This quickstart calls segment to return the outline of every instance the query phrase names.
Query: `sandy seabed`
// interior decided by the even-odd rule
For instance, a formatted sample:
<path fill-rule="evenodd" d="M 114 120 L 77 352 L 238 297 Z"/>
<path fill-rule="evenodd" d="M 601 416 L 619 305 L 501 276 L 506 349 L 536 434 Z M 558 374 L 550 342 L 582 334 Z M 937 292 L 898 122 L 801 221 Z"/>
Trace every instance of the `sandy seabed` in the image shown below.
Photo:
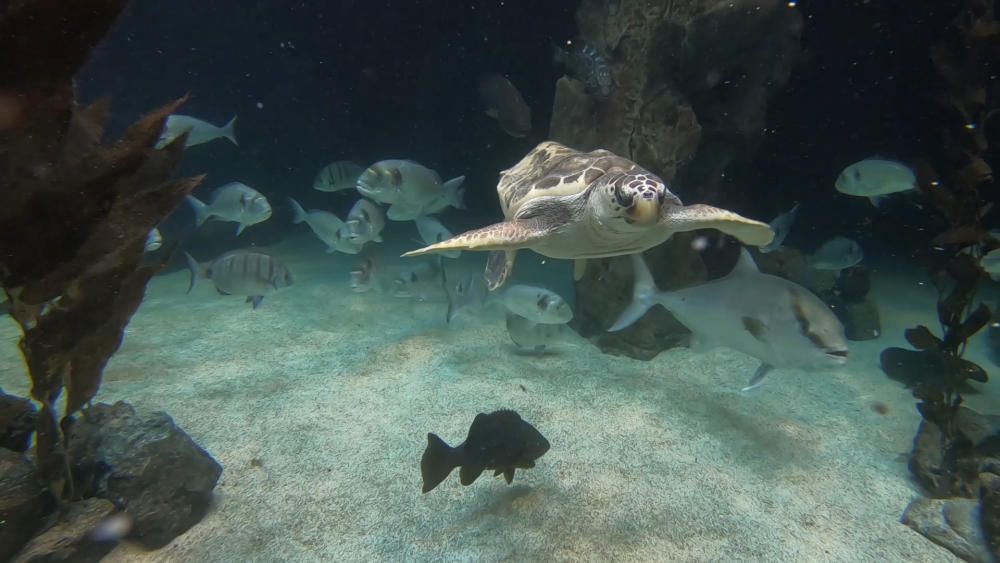
<path fill-rule="evenodd" d="M 754 359 L 720 348 L 700 355 L 685 349 L 670 350 L 647 362 L 607 355 L 571 333 L 547 356 L 521 355 L 508 338 L 500 311 L 465 316 L 447 326 L 443 295 L 423 302 L 350 291 L 347 275 L 357 257 L 323 254 L 315 240 L 297 237 L 272 249 L 295 272 L 296 285 L 268 297 L 256 312 L 237 297 L 220 297 L 204 282 L 188 296 L 186 271 L 155 277 L 120 350 L 107 367 L 98 401 L 128 400 L 142 410 L 165 410 L 225 467 L 207 518 L 163 549 L 150 552 L 126 542 L 105 561 L 946 561 L 955 557 L 898 522 L 900 513 L 917 493 L 904 462 L 919 420 L 910 393 L 881 374 L 877 355 L 885 346 L 902 345 L 902 328 L 920 322 L 933 326 L 933 290 L 913 275 L 875 273 L 885 335 L 877 341 L 853 344 L 850 364 L 830 372 L 774 371 L 762 387 L 748 394 L 739 391 L 757 366 Z M 454 445 L 462 441 L 475 413 L 513 407 L 553 444 L 534 470 L 518 471 L 512 487 L 486 474 L 470 487 L 461 487 L 455 474 L 426 496 L 421 493 L 419 460 L 430 431 Z M 0 388 L 26 395 L 27 382 L 16 346 L 19 330 L 10 320 L 0 323 Z M 522 281 L 538 283 L 545 276 L 570 277 L 565 265 L 540 266 L 523 256 L 517 273 Z M 996 391 L 969 398 L 970 406 L 997 411 Z M 995 372 L 978 342 L 968 356 Z M 872 408 L 876 402 L 889 407 L 884 416 Z"/>

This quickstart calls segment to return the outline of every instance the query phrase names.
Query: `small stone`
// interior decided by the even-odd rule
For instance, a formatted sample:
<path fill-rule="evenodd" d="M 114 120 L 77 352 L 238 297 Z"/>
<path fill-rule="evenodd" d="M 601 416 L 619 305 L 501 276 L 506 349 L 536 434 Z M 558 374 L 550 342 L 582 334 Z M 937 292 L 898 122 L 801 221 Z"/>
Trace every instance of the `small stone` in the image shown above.
<path fill-rule="evenodd" d="M 95 496 L 110 500 L 122 507 L 133 523 L 129 538 L 151 548 L 161 547 L 201 520 L 210 505 L 213 490 L 221 474 L 222 467 L 177 426 L 167 414 L 162 412 L 140 415 L 127 403 L 119 402 L 113 405 L 97 404 L 73 421 L 69 431 L 70 457 L 78 488 L 83 496 Z"/>
<path fill-rule="evenodd" d="M 0 448 L 0 561 L 6 561 L 19 550 L 43 524 L 44 518 L 51 508 L 53 500 L 37 477 L 32 463 L 20 453 Z"/>
<path fill-rule="evenodd" d="M 34 537 L 14 559 L 11 563 L 97 563 L 117 544 L 112 541 L 97 541 L 92 538 L 92 533 L 101 523 L 115 512 L 115 507 L 111 502 L 103 499 L 92 498 L 66 505 L 55 517 L 55 521 L 41 533 Z"/>
<path fill-rule="evenodd" d="M 987 563 L 990 559 L 985 539 L 979 527 L 980 515 L 979 501 L 972 499 L 930 499 L 921 497 L 911 502 L 902 515 L 901 521 L 908 526 L 937 544 L 949 550 L 963 560 Z"/>
<path fill-rule="evenodd" d="M 0 448 L 5 448 L 22 453 L 27 450 L 29 445 L 31 436 L 34 431 L 37 411 L 33 403 L 27 399 L 7 394 L 0 390 Z"/>

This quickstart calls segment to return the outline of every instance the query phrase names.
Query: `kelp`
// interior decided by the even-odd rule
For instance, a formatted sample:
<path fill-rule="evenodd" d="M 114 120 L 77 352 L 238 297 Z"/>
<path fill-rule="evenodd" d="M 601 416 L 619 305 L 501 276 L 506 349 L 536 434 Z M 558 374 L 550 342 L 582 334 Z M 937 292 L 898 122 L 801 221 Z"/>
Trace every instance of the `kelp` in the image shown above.
<path fill-rule="evenodd" d="M 35 452 L 38 471 L 55 493 L 71 498 L 73 492 L 66 466 L 63 428 L 70 418 L 97 394 L 105 364 L 121 345 L 124 329 L 143 299 L 147 282 L 163 265 L 142 265 L 144 242 L 149 231 L 173 211 L 203 178 L 169 179 L 183 152 L 185 136 L 160 150 L 154 148 L 167 117 L 184 102 L 183 98 L 161 107 L 130 126 L 119 140 L 109 145 L 101 144 L 110 103 L 105 99 L 83 108 L 76 103 L 73 78 L 96 43 L 105 35 L 125 5 L 125 0 L 15 0 L 0 11 L 0 190 L 0 282 L 10 302 L 10 313 L 24 332 L 19 344 L 31 379 L 31 397 L 40 404 Z M 65 389 L 65 408 L 57 424 L 56 403 Z"/>

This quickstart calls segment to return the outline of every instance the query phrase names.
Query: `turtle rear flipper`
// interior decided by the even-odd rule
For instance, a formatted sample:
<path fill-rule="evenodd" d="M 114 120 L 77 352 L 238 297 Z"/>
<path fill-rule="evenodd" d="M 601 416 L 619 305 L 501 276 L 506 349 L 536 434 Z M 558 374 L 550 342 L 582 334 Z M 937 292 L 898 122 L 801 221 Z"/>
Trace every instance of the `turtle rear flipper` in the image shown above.
<path fill-rule="evenodd" d="M 517 250 L 497 250 L 489 252 L 485 272 L 485 277 L 489 291 L 494 291 L 502 286 L 510 276 Z"/>
<path fill-rule="evenodd" d="M 418 256 L 431 253 L 455 250 L 476 250 L 480 251 L 497 250 L 515 250 L 528 247 L 534 242 L 543 238 L 549 233 L 549 229 L 543 227 L 540 221 L 530 219 L 498 223 L 479 229 L 468 231 L 443 241 L 412 251 L 402 254 L 403 257 Z"/>
<path fill-rule="evenodd" d="M 682 232 L 703 229 L 715 229 L 735 237 L 744 244 L 755 246 L 761 246 L 769 243 L 773 240 L 774 232 L 767 224 L 747 218 L 727 210 L 701 204 L 671 208 L 662 221 L 664 225 L 672 231 Z"/>

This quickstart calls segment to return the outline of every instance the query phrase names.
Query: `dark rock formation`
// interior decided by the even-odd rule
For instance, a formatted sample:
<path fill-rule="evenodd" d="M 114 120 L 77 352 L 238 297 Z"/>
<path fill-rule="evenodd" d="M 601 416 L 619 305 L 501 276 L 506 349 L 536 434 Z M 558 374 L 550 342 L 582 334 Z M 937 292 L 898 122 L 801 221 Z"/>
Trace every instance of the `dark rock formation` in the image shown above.
<path fill-rule="evenodd" d="M 858 303 L 864 300 L 868 294 L 871 286 L 868 271 L 864 266 L 858 265 L 841 271 L 836 278 L 835 287 L 836 291 L 840 298 L 849 303 Z"/>
<path fill-rule="evenodd" d="M 69 504 L 63 507 L 46 530 L 34 537 L 14 559 L 12 563 L 97 563 L 116 545 L 114 541 L 96 541 L 93 537 L 93 532 L 101 523 L 115 512 L 114 504 L 108 500 L 93 498 Z"/>
<path fill-rule="evenodd" d="M 30 439 L 35 427 L 37 416 L 37 411 L 34 405 L 30 400 L 4 393 L 0 389 L 0 447 L 19 452 L 25 452 L 28 448 Z"/>
<path fill-rule="evenodd" d="M 980 477 L 987 468 L 1000 466 L 1000 416 L 980 414 L 962 406 L 955 417 L 954 437 L 948 438 L 936 424 L 927 420 L 922 420 L 915 439 L 909 462 L 909 467 L 914 477 L 928 495 L 933 498 L 961 497 L 976 498 L 980 493 Z"/>
<path fill-rule="evenodd" d="M 21 548 L 42 525 L 45 516 L 53 505 L 53 500 L 38 478 L 31 462 L 19 453 L 0 447 L 0 561 L 6 561 Z"/>
<path fill-rule="evenodd" d="M 138 414 L 132 406 L 122 401 L 112 405 L 102 403 L 88 409 L 85 416 L 74 419 L 68 430 L 70 448 L 68 454 L 80 492 L 85 496 L 95 496 L 113 501 L 132 519 L 133 525 L 129 538 L 153 548 L 161 547 L 197 523 L 205 514 L 210 504 L 213 490 L 222 470 L 221 466 L 178 427 L 166 413 Z"/>
<path fill-rule="evenodd" d="M 571 327 L 584 337 L 590 339 L 604 352 L 648 360 L 656 356 L 660 351 L 688 343 L 690 332 L 662 307 L 655 307 L 632 326 L 619 332 L 607 333 L 607 329 L 625 309 L 631 300 L 633 281 L 632 269 L 628 257 L 616 257 L 606 260 L 591 261 L 584 276 L 577 284 L 575 312 Z M 696 285 L 706 280 L 706 267 L 698 253 L 691 250 L 691 244 L 696 236 L 692 232 L 673 236 L 667 243 L 651 249 L 644 254 L 659 288 L 667 290 Z"/>
<path fill-rule="evenodd" d="M 918 498 L 911 503 L 904 512 L 901 519 L 903 523 L 950 551 L 963 560 L 984 563 L 990 560 L 986 542 L 979 524 L 979 503 L 972 499 L 936 499 Z"/>
<path fill-rule="evenodd" d="M 881 327 L 879 311 L 876 302 L 869 297 L 857 302 L 848 301 L 838 296 L 832 296 L 825 300 L 844 326 L 846 338 L 852 341 L 860 341 L 876 339 L 881 335 Z"/>
<path fill-rule="evenodd" d="M 989 471 L 979 477 L 982 484 L 980 494 L 981 506 L 980 510 L 981 526 L 989 550 L 995 560 L 1000 560 L 1000 475 Z"/>

